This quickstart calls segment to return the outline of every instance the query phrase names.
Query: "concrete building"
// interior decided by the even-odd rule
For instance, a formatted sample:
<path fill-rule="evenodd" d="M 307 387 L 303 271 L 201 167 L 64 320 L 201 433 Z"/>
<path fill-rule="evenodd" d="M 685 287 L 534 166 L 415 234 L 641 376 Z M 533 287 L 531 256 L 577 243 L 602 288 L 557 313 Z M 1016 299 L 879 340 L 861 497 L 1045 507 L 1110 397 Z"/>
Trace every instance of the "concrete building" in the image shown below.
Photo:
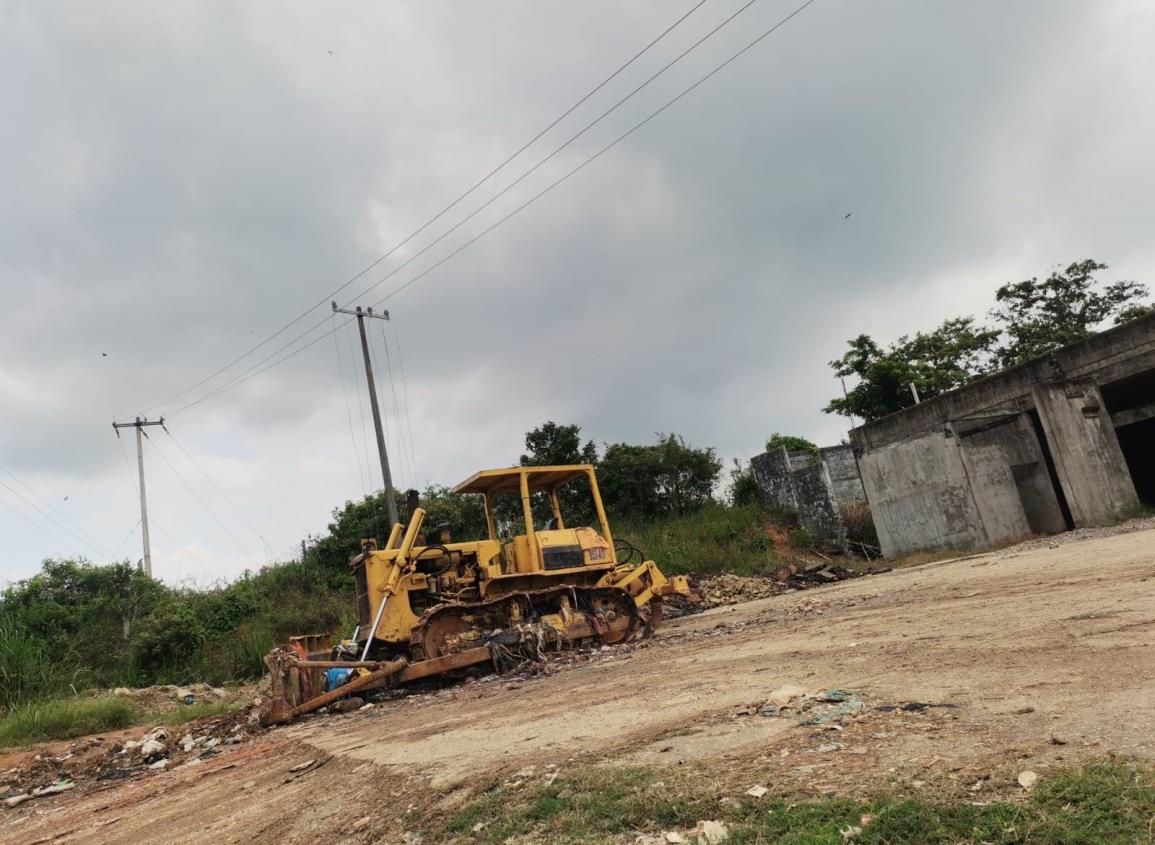
<path fill-rule="evenodd" d="M 764 500 L 798 516 L 800 526 L 814 537 L 824 539 L 845 547 L 845 531 L 839 508 L 849 504 L 866 502 L 852 448 L 848 444 L 819 449 L 817 454 L 805 451 L 789 452 L 782 446 L 751 458 L 752 472 Z"/>
<path fill-rule="evenodd" d="M 971 548 L 1003 544 L 1029 535 L 1050 534 L 1078 527 L 1109 524 L 1138 512 L 1141 502 L 1155 504 L 1155 315 L 1148 315 L 1039 358 L 999 372 L 849 432 L 884 555 L 891 557 L 930 548 Z"/>

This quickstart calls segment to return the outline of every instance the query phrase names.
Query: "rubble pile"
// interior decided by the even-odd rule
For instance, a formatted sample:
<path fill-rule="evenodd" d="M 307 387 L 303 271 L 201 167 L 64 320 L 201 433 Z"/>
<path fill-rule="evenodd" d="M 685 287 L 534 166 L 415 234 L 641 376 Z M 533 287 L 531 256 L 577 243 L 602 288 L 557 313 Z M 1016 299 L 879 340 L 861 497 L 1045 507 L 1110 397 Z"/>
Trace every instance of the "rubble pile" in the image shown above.
<path fill-rule="evenodd" d="M 693 581 L 693 585 L 701 600 L 701 607 L 707 608 L 754 600 L 867 575 L 889 571 L 889 567 L 877 567 L 867 570 L 850 569 L 833 562 L 824 561 L 815 563 L 797 562 L 784 565 L 772 576 L 745 576 L 726 573 L 699 577 Z"/>
<path fill-rule="evenodd" d="M 184 686 L 167 685 L 138 688 L 129 688 L 121 687 L 103 691 L 97 690 L 92 692 L 93 696 L 111 695 L 129 700 L 137 711 L 156 711 L 166 709 L 177 703 L 188 705 L 203 703 L 219 703 L 239 698 L 250 697 L 245 689 L 238 689 L 231 691 L 204 683 L 197 683 Z"/>
<path fill-rule="evenodd" d="M 52 752 L 46 750 L 36 754 L 25 764 L 0 773 L 0 802 L 6 807 L 14 807 L 32 799 L 69 790 L 79 785 L 119 780 L 203 763 L 219 753 L 221 747 L 241 743 L 256 730 L 255 715 L 243 711 L 223 716 L 203 719 L 183 726 L 143 729 L 137 738 L 113 739 L 97 736 L 80 739 Z"/>
<path fill-rule="evenodd" d="M 797 718 L 802 720 L 797 724 L 803 726 L 840 725 L 865 711 L 865 703 L 861 693 L 836 689 L 821 690 L 811 693 L 798 686 L 786 685 L 772 691 L 765 700 L 741 707 L 735 712 L 734 716 L 759 715 L 766 717 Z"/>

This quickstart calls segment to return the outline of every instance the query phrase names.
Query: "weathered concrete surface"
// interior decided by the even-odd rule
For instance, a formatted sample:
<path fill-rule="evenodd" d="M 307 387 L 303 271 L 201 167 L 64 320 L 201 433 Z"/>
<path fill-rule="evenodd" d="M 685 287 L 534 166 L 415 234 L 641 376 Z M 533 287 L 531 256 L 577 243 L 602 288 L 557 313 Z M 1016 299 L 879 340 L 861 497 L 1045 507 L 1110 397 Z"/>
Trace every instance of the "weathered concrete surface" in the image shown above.
<path fill-rule="evenodd" d="M 1075 526 L 1084 527 L 1107 524 L 1135 514 L 1139 508 L 1139 500 L 1115 431 L 1098 387 L 1089 381 L 1063 384 L 1038 384 L 1033 386 L 1032 394 L 1054 457 L 1055 465 Z"/>
<path fill-rule="evenodd" d="M 852 481 L 858 488 L 858 501 L 863 501 L 864 497 L 853 456 L 849 446 L 821 450 L 818 456 L 804 452 L 789 453 L 782 446 L 751 458 L 752 473 L 764 499 L 797 516 L 801 527 L 816 539 L 829 540 L 841 547 L 845 547 L 846 533 L 839 510 L 840 500 L 825 459 L 825 453 L 833 453 L 840 476 L 840 485 L 853 497 Z M 851 471 L 845 464 L 849 456 Z M 853 470 L 853 479 L 846 477 Z"/>
<path fill-rule="evenodd" d="M 1061 532 L 1068 528 L 1044 454 L 1029 415 L 1020 413 L 1000 424 L 965 432 L 960 430 L 959 434 L 967 445 L 995 443 L 1002 447 L 1031 533 L 1043 535 Z"/>
<path fill-rule="evenodd" d="M 785 510 L 797 513 L 798 503 L 791 477 L 790 460 L 786 448 L 780 447 L 752 457 L 750 462 L 753 475 L 761 493 L 766 501 L 776 504 Z"/>
<path fill-rule="evenodd" d="M 1000 411 L 1028 411 L 1033 409 L 1032 387 L 1039 383 L 1070 381 L 1090 381 L 1102 387 L 1133 378 L 1148 371 L 1155 371 L 1155 313 L 1097 334 L 1084 341 L 980 379 L 964 386 L 850 431 L 851 442 L 860 456 L 864 451 L 941 430 L 946 423 Z M 1124 410 L 1111 407 L 1112 412 Z"/>
<path fill-rule="evenodd" d="M 839 444 L 841 445 L 819 448 L 819 458 L 826 466 L 832 485 L 834 500 L 839 506 L 867 502 L 853 448 L 850 444 Z"/>
<path fill-rule="evenodd" d="M 832 541 L 841 547 L 845 547 L 845 530 L 835 502 L 833 489 L 826 465 L 820 462 L 815 462 L 791 473 L 796 499 L 800 504 L 798 515 L 800 526 L 813 537 Z"/>
<path fill-rule="evenodd" d="M 1021 502 L 1006 448 L 1000 441 L 959 440 L 959 448 L 970 492 L 980 518 L 979 530 L 983 539 L 979 545 L 990 546 L 1003 545 L 1027 537 L 1031 532 L 1024 508 Z"/>
<path fill-rule="evenodd" d="M 891 444 L 864 454 L 859 459 L 864 487 L 870 503 L 882 551 L 886 557 L 893 557 L 928 548 L 966 548 L 985 544 L 982 520 L 969 489 L 967 477 L 957 442 L 940 434 L 933 434 L 905 442 Z"/>
<path fill-rule="evenodd" d="M 1071 528 L 1109 524 L 1138 510 L 1137 481 L 1147 497 L 1155 503 L 1155 452 L 1141 435 L 1128 434 L 1121 448 L 1116 426 L 1143 425 L 1155 403 L 1155 313 L 1096 335 L 1081 342 L 982 379 L 849 432 L 866 492 L 886 555 L 946 546 L 970 547 L 1002 543 L 1026 533 L 1050 534 Z M 956 438 L 962 451 L 957 457 L 967 475 L 960 482 L 955 463 L 940 448 L 929 446 L 937 438 Z M 955 506 L 959 482 L 970 492 L 973 510 Z M 947 474 L 925 485 L 921 480 L 940 470 Z M 929 511 L 950 506 L 938 520 Z M 927 467 L 899 465 L 926 460 Z"/>

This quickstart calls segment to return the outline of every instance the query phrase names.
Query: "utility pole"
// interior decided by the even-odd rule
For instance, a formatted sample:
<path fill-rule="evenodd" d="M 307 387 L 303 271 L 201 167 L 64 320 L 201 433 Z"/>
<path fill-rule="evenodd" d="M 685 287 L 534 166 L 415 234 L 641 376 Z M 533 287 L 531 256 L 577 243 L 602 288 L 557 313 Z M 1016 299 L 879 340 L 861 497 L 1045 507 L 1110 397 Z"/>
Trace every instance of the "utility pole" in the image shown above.
<path fill-rule="evenodd" d="M 388 310 L 375 314 L 370 306 L 366 311 L 359 306 L 352 310 L 339 308 L 334 300 L 332 306 L 333 312 L 352 315 L 357 318 L 364 360 L 364 367 L 366 375 L 384 485 L 387 512 L 390 526 L 399 522 L 398 511 L 393 492 L 393 486 L 383 430 L 382 422 L 372 368 L 368 340 L 364 322 L 366 317 L 386 320 L 390 319 Z"/>
<path fill-rule="evenodd" d="M 144 431 L 145 427 L 158 425 L 164 428 L 164 420 L 162 416 L 159 420 L 149 421 L 145 418 L 137 417 L 134 422 L 126 423 L 113 422 L 113 427 L 118 437 L 121 428 L 135 428 L 138 460 L 140 505 L 143 552 L 143 571 L 147 576 L 152 577 L 151 553 L 147 511 L 142 437 L 147 436 Z"/>

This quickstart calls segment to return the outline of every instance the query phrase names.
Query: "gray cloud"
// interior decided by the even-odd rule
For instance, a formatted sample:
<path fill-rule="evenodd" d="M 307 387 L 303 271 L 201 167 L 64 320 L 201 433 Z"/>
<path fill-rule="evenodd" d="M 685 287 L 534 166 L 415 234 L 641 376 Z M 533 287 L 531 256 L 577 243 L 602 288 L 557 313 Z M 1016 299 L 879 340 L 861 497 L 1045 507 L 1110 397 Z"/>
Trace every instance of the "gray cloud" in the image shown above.
<path fill-rule="evenodd" d="M 818 410 L 839 388 L 825 364 L 860 330 L 886 339 L 962 312 L 983 312 L 996 285 L 1087 255 L 1111 262 L 1118 277 L 1155 278 L 1150 219 L 1153 60 L 1147 48 L 1155 14 L 1142 3 L 854 3 L 820 0 L 785 28 L 558 189 L 387 303 L 403 340 L 416 460 L 394 456 L 402 483 L 453 482 L 479 466 L 515 461 L 524 430 L 548 418 L 578 422 L 596 441 L 637 440 L 671 429 L 727 455 L 750 456 L 773 429 L 835 440 L 846 426 Z M 470 5 L 162 4 L 8 4 L 0 14 L 0 84 L 8 128 L 0 137 L 4 200 L 0 205 L 0 399 L 5 409 L 0 462 L 53 502 L 73 491 L 62 511 L 109 547 L 122 542 L 136 520 L 135 490 L 108 426 L 189 386 L 313 303 L 414 229 L 661 30 L 676 14 L 669 5 L 501 3 Z M 376 475 L 355 459 L 332 337 L 281 366 L 172 418 L 173 432 L 282 556 Z M 796 5 L 765 0 L 454 235 L 364 298 L 358 295 L 739 5 L 711 1 L 634 68 L 443 221 L 340 297 L 371 302 L 413 276 L 595 151 Z M 208 516 L 155 454 L 147 460 L 160 572 L 168 579 L 226 577 L 269 556 L 255 535 L 162 434 L 155 441 L 229 529 Z M 0 577 L 26 576 L 44 555 L 72 551 L 0 508 Z M 356 432 L 364 431 L 355 393 L 348 394 Z M 349 337 L 339 334 L 349 381 Z"/>

